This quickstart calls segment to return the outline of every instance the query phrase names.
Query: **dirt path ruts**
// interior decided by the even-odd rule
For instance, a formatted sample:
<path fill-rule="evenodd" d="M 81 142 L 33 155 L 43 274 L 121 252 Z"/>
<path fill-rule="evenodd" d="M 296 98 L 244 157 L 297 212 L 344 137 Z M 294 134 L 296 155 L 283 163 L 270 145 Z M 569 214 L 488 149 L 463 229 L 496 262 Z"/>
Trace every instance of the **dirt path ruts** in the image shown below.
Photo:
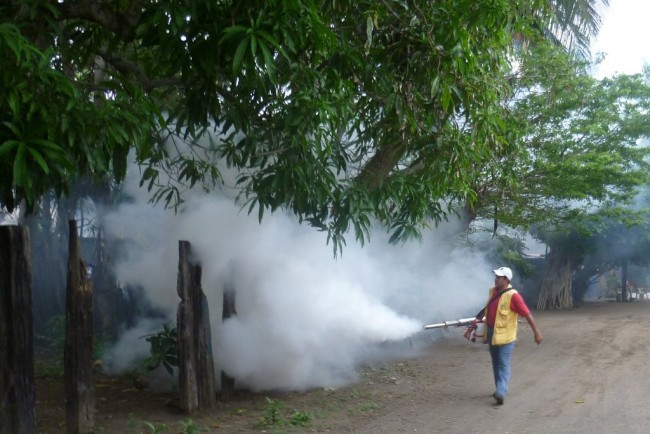
<path fill-rule="evenodd" d="M 587 304 L 569 311 L 534 313 L 545 341 L 538 347 L 534 344 L 532 332 L 526 323 L 521 324 L 518 343 L 513 356 L 513 369 L 510 391 L 504 406 L 493 406 L 489 356 L 484 346 L 467 344 L 455 337 L 432 347 L 430 353 L 416 361 L 421 380 L 429 385 L 411 395 L 411 399 L 403 405 L 390 411 L 358 430 L 358 433 L 390 432 L 459 433 L 645 433 L 650 432 L 650 382 L 647 371 L 650 355 L 647 330 L 650 325 L 650 302 L 641 301 L 633 303 L 619 303 L 607 302 Z"/>
<path fill-rule="evenodd" d="M 533 313 L 544 336 L 542 346 L 535 345 L 532 332 L 525 322 L 520 325 L 519 339 L 513 356 L 513 370 L 509 393 L 504 406 L 494 406 L 491 367 L 486 345 L 469 343 L 462 338 L 464 329 L 436 330 L 441 339 L 428 343 L 419 357 L 397 361 L 384 367 L 363 370 L 357 383 L 338 389 L 321 389 L 300 393 L 239 393 L 227 400 L 220 401 L 216 409 L 191 416 L 192 422 L 204 432 L 227 434 L 236 433 L 301 433 L 306 432 L 355 433 L 434 433 L 457 434 L 484 433 L 650 433 L 650 382 L 647 372 L 649 361 L 650 300 L 630 303 L 605 302 L 588 304 L 568 311 Z M 174 393 L 163 394 L 135 387 L 123 378 L 99 378 L 97 385 L 96 432 L 125 434 L 151 432 L 151 425 L 166 433 L 188 432 L 183 426 L 190 418 L 173 407 Z M 37 400 L 40 433 L 65 434 L 65 414 L 61 380 L 51 379 L 38 381 Z M 270 407 L 268 399 L 282 404 L 280 425 L 268 425 Z M 305 427 L 286 423 L 296 411 L 313 416 L 312 423 Z"/>

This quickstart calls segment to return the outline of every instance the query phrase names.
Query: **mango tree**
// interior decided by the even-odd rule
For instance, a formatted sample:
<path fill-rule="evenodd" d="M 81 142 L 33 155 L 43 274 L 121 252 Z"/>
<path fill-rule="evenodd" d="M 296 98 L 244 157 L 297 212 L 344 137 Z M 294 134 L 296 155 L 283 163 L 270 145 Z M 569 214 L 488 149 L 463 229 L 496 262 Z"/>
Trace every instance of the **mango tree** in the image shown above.
<path fill-rule="evenodd" d="M 202 185 L 209 189 L 222 181 L 219 163 L 229 166 L 237 173 L 235 184 L 245 202 L 260 215 L 284 207 L 315 227 L 328 232 L 335 248 L 340 248 L 349 230 L 363 242 L 372 221 L 380 221 L 398 240 L 415 236 L 427 223 L 445 217 L 452 201 L 474 202 L 474 169 L 487 161 L 510 153 L 514 147 L 505 130 L 503 101 L 511 92 L 506 73 L 514 38 L 519 42 L 547 27 L 561 32 L 595 31 L 596 16 L 562 1 L 452 0 L 437 2 L 385 1 L 172 1 L 35 1 L 4 1 L 0 6 L 0 53 L 5 60 L 0 77 L 4 97 L 0 103 L 0 202 L 9 210 L 24 202 L 30 209 L 49 188 L 62 195 L 81 174 L 102 182 L 123 180 L 130 160 L 142 164 L 142 183 L 152 190 L 154 199 L 173 207 L 182 202 L 182 189 Z M 460 140 L 462 125 L 472 125 L 468 140 Z M 168 184 L 166 174 L 177 182 Z M 576 3 L 591 6 L 591 0 Z"/>

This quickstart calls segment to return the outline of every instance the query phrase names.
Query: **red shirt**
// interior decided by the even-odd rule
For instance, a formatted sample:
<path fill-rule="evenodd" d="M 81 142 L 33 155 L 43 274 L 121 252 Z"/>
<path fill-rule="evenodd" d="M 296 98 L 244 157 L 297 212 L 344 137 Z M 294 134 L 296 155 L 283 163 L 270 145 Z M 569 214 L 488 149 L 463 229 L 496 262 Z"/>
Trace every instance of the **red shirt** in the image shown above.
<path fill-rule="evenodd" d="M 514 293 L 511 299 L 510 305 L 510 309 L 517 313 L 519 315 L 524 317 L 530 314 L 530 310 L 525 303 L 522 296 L 518 293 Z M 486 325 L 493 328 L 495 323 L 497 309 L 500 297 L 497 297 L 489 303 L 487 310 L 486 321 Z"/>

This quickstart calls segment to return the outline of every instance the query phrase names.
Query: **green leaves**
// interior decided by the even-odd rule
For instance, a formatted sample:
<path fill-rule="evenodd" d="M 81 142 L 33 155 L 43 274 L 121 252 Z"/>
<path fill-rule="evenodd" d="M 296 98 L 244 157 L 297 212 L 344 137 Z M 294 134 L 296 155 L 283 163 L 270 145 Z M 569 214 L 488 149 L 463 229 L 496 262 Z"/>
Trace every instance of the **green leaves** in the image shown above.
<path fill-rule="evenodd" d="M 513 99 L 508 101 L 511 115 L 507 129 L 517 147 L 515 154 L 494 161 L 494 167 L 487 167 L 480 181 L 483 195 L 480 199 L 485 206 L 480 214 L 490 218 L 494 204 L 498 204 L 498 218 L 503 223 L 526 228 L 533 224 L 554 224 L 563 221 L 576 219 L 576 215 L 601 208 L 624 204 L 636 195 L 638 187 L 650 182 L 648 167 L 649 148 L 639 145 L 640 140 L 650 135 L 650 89 L 648 78 L 640 75 L 615 77 L 611 79 L 597 80 L 588 75 L 586 64 L 573 58 L 550 44 L 540 42 L 521 54 L 517 78 L 513 83 L 515 93 Z"/>
<path fill-rule="evenodd" d="M 157 333 L 144 337 L 150 345 L 150 355 L 143 363 L 146 369 L 153 370 L 162 364 L 169 374 L 172 376 L 174 375 L 173 369 L 178 366 L 178 358 L 177 329 L 164 323 L 163 329 Z"/>
<path fill-rule="evenodd" d="M 0 103 L 0 112 L 2 121 L 0 125 L 0 175 L 3 179 L 2 196 L 10 207 L 15 201 L 9 198 L 15 194 L 26 199 L 29 206 L 33 204 L 37 196 L 51 186 L 61 189 L 72 167 L 63 150 L 53 139 L 56 133 L 48 122 L 49 116 L 59 110 L 58 105 L 67 106 L 66 98 L 75 98 L 75 91 L 66 85 L 63 77 L 49 67 L 47 56 L 36 49 L 22 36 L 16 27 L 3 22 L 0 26 L 0 53 L 6 61 L 0 73 L 0 85 L 4 88 L 6 97 Z"/>
<path fill-rule="evenodd" d="M 337 252 L 349 233 L 364 243 L 376 221 L 387 227 L 395 241 L 417 237 L 420 230 L 447 217 L 454 202 L 478 198 L 476 179 L 488 174 L 509 176 L 499 186 L 502 190 L 516 185 L 515 167 L 497 165 L 518 156 L 512 138 L 529 127 L 507 123 L 509 107 L 504 102 L 511 92 L 506 76 L 512 33 L 531 31 L 531 21 L 543 7 L 541 0 L 514 4 L 509 0 L 435 2 L 357 1 L 282 0 L 226 2 L 205 1 L 144 3 L 137 20 L 127 20 L 127 1 L 102 4 L 102 17 L 80 13 L 65 2 L 55 7 L 43 0 L 34 0 L 24 12 L 12 3 L 0 6 L 1 14 L 17 24 L 0 27 L 0 55 L 7 60 L 0 71 L 0 84 L 6 95 L 0 106 L 0 153 L 11 158 L 0 160 L 0 199 L 8 203 L 27 198 L 30 203 L 50 187 L 62 192 L 77 176 L 123 180 L 130 158 L 145 166 L 140 184 L 152 190 L 153 199 L 177 207 L 188 188 L 212 189 L 219 180 L 223 163 L 236 173 L 236 186 L 245 205 L 260 217 L 282 208 L 291 210 L 301 220 L 327 232 Z M 30 28 L 29 39 L 19 33 L 18 28 Z"/>
<path fill-rule="evenodd" d="M 273 52 L 278 52 L 282 54 L 283 50 L 277 41 L 267 29 L 272 28 L 274 24 L 265 16 L 264 9 L 260 9 L 255 20 L 250 19 L 250 26 L 236 25 L 225 28 L 219 43 L 224 45 L 233 42 L 237 43 L 232 62 L 232 72 L 235 77 L 244 69 L 251 68 L 260 68 L 269 77 L 272 82 L 275 82 L 275 69 Z M 250 62 L 244 62 L 248 53 L 250 56 Z"/>

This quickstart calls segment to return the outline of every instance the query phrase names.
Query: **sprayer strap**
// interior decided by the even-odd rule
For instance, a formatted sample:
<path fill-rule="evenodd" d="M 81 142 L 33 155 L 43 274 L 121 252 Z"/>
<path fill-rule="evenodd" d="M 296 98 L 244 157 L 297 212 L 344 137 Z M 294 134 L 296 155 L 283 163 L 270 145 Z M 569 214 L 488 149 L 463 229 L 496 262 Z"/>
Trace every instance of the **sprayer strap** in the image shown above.
<path fill-rule="evenodd" d="M 485 306 L 484 308 L 483 308 L 477 313 L 476 318 L 478 319 L 482 319 L 482 317 L 487 315 L 487 309 L 490 304 L 496 299 L 500 297 L 500 296 L 513 289 L 515 289 L 511 287 L 501 292 L 496 292 L 491 298 Z"/>

